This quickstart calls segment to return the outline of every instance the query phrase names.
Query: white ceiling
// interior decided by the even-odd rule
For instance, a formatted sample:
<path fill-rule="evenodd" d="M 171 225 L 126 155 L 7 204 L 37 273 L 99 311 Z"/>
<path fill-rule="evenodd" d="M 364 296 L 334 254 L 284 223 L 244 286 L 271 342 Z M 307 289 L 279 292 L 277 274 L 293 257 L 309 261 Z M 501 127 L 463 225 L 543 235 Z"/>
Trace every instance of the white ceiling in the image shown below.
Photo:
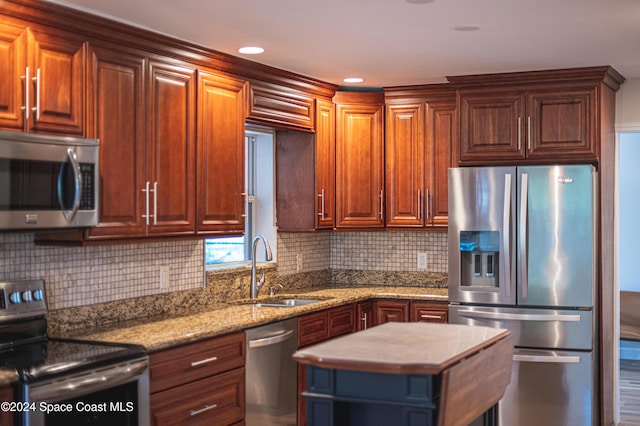
<path fill-rule="evenodd" d="M 266 49 L 265 53 L 248 59 L 340 85 L 344 77 L 359 76 L 365 78 L 364 86 L 378 87 L 398 85 L 443 82 L 446 76 L 606 65 L 611 65 L 627 78 L 640 78 L 640 0 L 437 0 L 424 4 L 412 4 L 403 0 L 78 0 L 50 0 L 194 42 L 219 51 L 238 56 L 237 49 L 244 45 L 259 45 Z M 480 26 L 478 31 L 455 31 L 454 26 Z"/>

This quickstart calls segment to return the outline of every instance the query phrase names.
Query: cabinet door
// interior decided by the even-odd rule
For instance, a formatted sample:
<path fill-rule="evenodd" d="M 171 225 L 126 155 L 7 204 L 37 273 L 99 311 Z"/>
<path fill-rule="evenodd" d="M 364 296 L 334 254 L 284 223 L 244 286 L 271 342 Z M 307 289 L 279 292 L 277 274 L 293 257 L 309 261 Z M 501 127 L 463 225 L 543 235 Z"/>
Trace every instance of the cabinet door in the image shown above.
<path fill-rule="evenodd" d="M 36 109 L 31 113 L 27 130 L 41 132 L 53 132 L 67 134 L 84 135 L 85 91 L 86 43 L 80 39 L 40 32 L 35 30 L 29 32 L 29 57 L 28 62 L 30 66 L 32 79 L 30 92 L 31 96 L 30 104 Z"/>
<path fill-rule="evenodd" d="M 573 160 L 597 161 L 597 138 L 594 125 L 596 118 L 592 116 L 592 111 L 596 110 L 595 101 L 596 97 L 594 86 L 585 88 L 570 88 L 562 90 L 531 91 L 527 92 L 527 158 L 532 159 L 543 159 L 551 161 L 558 161 L 562 159 Z"/>
<path fill-rule="evenodd" d="M 356 326 L 354 305 L 352 304 L 335 308 L 328 311 L 328 337 L 336 337 L 344 334 L 348 334 L 354 332 Z"/>
<path fill-rule="evenodd" d="M 456 137 L 455 122 L 456 105 L 455 100 L 443 102 L 431 102 L 427 103 L 426 115 L 428 168 L 427 185 L 428 191 L 426 195 L 426 214 L 427 224 L 436 227 L 446 227 L 448 223 L 448 168 L 456 166 L 456 153 L 455 149 L 457 145 Z"/>
<path fill-rule="evenodd" d="M 525 159 L 525 148 L 523 138 L 525 124 L 523 120 L 525 104 L 525 93 L 518 91 L 463 91 L 459 91 L 459 101 L 460 115 L 459 126 L 460 162 L 476 164 L 516 160 Z"/>
<path fill-rule="evenodd" d="M 315 163 L 316 177 L 317 209 L 317 216 L 316 225 L 317 229 L 332 229 L 335 225 L 335 136 L 336 132 L 335 127 L 335 105 L 331 102 L 317 100 L 316 107 Z"/>
<path fill-rule="evenodd" d="M 375 326 L 374 319 L 375 321 L 374 310 L 374 302 L 361 302 L 356 305 L 356 331 L 366 330 L 371 327 Z"/>
<path fill-rule="evenodd" d="M 26 51 L 27 35 L 26 27 L 19 25 L 12 25 L 5 16 L 0 25 L 0 128 L 7 130 L 24 130 L 24 112 L 22 108 L 25 102 L 24 93 L 25 83 L 23 78 L 27 65 Z"/>
<path fill-rule="evenodd" d="M 386 205 L 386 227 L 422 227 L 425 223 L 425 177 L 426 159 L 424 131 L 425 119 L 425 103 L 418 103 L 407 105 L 387 105 L 385 155 Z"/>
<path fill-rule="evenodd" d="M 145 186 L 146 163 L 145 152 L 145 124 L 144 74 L 146 59 L 141 53 L 106 47 L 92 46 L 90 50 L 90 71 L 88 75 L 89 89 L 91 96 L 88 131 L 89 136 L 100 139 L 100 181 L 99 218 L 97 226 L 87 231 L 89 238 L 110 238 L 144 236 L 146 231 L 145 219 L 141 216 L 145 213 L 145 194 L 141 191 Z"/>
<path fill-rule="evenodd" d="M 375 324 L 378 325 L 388 322 L 408 322 L 410 317 L 409 314 L 409 301 L 377 301 L 375 304 L 376 313 Z"/>
<path fill-rule="evenodd" d="M 383 228 L 384 192 L 384 146 L 383 123 L 383 105 L 380 96 L 366 96 L 370 94 L 352 94 L 347 97 L 348 103 L 341 103 L 343 96 L 336 95 L 337 114 L 336 157 L 336 228 Z"/>
<path fill-rule="evenodd" d="M 148 231 L 149 235 L 186 235 L 195 233 L 195 97 L 196 93 L 195 70 L 184 66 L 170 64 L 152 60 L 150 66 L 147 95 L 148 103 L 148 119 L 147 150 L 148 154 L 149 208 L 150 221 Z"/>
<path fill-rule="evenodd" d="M 198 233 L 242 234 L 244 230 L 244 170 L 245 82 L 232 78 L 199 71 L 198 86 L 197 184 L 197 215 Z"/>

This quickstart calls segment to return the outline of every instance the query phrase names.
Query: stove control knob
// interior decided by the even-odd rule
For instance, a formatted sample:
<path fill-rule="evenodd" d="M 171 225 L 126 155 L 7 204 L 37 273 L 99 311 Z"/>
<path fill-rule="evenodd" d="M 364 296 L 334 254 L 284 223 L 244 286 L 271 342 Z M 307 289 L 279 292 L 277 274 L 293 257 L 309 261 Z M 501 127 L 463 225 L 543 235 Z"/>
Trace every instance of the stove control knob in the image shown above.
<path fill-rule="evenodd" d="M 22 293 L 22 300 L 26 302 L 30 302 L 33 300 L 32 296 L 32 292 L 29 290 L 28 290 Z"/>
<path fill-rule="evenodd" d="M 37 301 L 39 301 L 43 300 L 44 297 L 42 289 L 37 289 L 33 291 L 33 299 Z"/>
<path fill-rule="evenodd" d="M 21 297 L 19 292 L 14 292 L 10 294 L 9 298 L 11 303 L 13 304 L 17 304 L 21 303 Z"/>

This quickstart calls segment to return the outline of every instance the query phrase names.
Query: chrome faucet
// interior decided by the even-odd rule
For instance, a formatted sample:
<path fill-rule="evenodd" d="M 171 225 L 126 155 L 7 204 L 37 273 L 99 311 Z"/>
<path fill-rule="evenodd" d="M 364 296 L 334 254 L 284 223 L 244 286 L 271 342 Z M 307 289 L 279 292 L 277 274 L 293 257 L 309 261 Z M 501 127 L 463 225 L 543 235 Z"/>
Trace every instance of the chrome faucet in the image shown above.
<path fill-rule="evenodd" d="M 269 244 L 267 240 L 262 235 L 258 235 L 253 239 L 252 248 L 252 253 L 251 264 L 252 268 L 251 273 L 251 280 L 250 295 L 251 299 L 255 299 L 265 282 L 265 272 L 263 268 L 262 275 L 260 279 L 261 280 L 257 280 L 256 273 L 256 255 L 257 243 L 261 239 L 265 247 L 265 260 L 268 261 L 272 260 L 272 252 Z"/>

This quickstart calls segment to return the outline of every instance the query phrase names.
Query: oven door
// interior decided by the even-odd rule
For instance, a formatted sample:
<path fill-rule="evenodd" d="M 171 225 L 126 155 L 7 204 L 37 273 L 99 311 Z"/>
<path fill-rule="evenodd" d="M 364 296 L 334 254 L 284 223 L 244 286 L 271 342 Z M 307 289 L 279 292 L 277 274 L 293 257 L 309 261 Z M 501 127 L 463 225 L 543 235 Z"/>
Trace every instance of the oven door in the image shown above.
<path fill-rule="evenodd" d="M 64 426 L 80 424 L 91 425 L 149 426 L 149 379 L 148 356 L 98 368 L 83 370 L 63 377 L 47 378 L 33 382 L 21 383 L 20 400 L 26 403 L 30 411 L 24 412 L 18 424 L 22 426 Z"/>

